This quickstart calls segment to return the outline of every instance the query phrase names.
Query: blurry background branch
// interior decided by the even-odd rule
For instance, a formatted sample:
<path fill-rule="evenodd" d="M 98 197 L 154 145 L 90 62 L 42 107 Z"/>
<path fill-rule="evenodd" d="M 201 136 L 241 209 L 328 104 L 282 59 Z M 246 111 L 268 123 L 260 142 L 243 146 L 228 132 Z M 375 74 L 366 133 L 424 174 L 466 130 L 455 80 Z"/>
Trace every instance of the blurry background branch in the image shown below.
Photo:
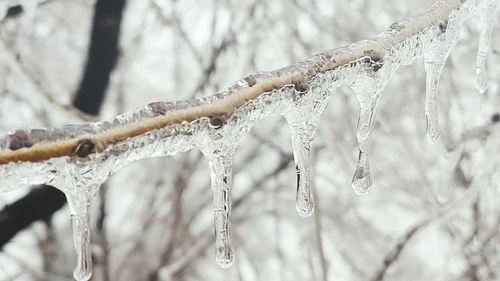
<path fill-rule="evenodd" d="M 500 167 L 497 158 L 500 138 L 498 127 L 491 124 L 500 105 L 499 85 L 500 39 L 497 32 L 493 34 L 493 52 L 488 56 L 489 92 L 482 96 L 477 96 L 472 79 L 480 24 L 473 19 L 465 24 L 459 42 L 443 72 L 440 87 L 442 142 L 432 146 L 425 141 L 425 120 L 423 116 L 424 70 L 420 63 L 400 68 L 389 84 L 379 107 L 372 144 L 372 171 L 375 185 L 372 194 L 364 197 L 355 196 L 349 186 L 357 152 L 355 134 L 357 103 L 349 88 L 338 88 L 321 121 L 314 145 L 314 186 L 318 199 L 316 218 L 307 220 L 297 217 L 293 207 L 295 179 L 288 131 L 283 120 L 269 116 L 258 124 L 245 139 L 235 158 L 233 223 L 237 262 L 231 269 L 221 270 L 213 262 L 211 200 L 206 164 L 195 151 L 164 159 L 147 159 L 124 168 L 115 174 L 101 190 L 98 207 L 93 212 L 97 232 L 93 232 L 92 254 L 96 265 L 94 281 L 180 280 L 185 281 L 256 280 L 371 280 L 383 273 L 383 280 L 432 280 L 489 281 L 498 279 L 500 259 L 498 241 Z M 128 0 L 120 36 L 121 57 L 110 80 L 100 117 L 105 119 L 148 103 L 160 100 L 190 100 L 192 95 L 207 96 L 248 74 L 292 64 L 316 52 L 371 37 L 394 21 L 427 9 L 434 1 L 367 0 L 345 1 L 312 0 L 242 1 L 195 0 L 159 1 Z M 18 28 L 33 11 L 7 17 L 0 27 L 0 35 L 43 84 L 59 104 L 70 104 L 70 89 L 78 89 L 77 78 L 84 75 L 85 57 L 89 50 L 87 41 L 95 1 L 79 0 L 70 1 L 52 0 L 38 7 L 35 19 Z M 0 255 L 0 280 L 68 280 L 74 263 L 67 215 L 58 211 L 49 225 L 35 223 L 8 243 Z M 27 126 L 50 127 L 79 122 L 57 112 L 57 106 L 40 107 L 34 102 L 42 93 L 38 90 L 24 87 L 30 80 L 16 71 L 14 55 L 7 61 L 3 50 L 0 54 L 0 120 L 3 131 Z M 435 211 L 470 194 L 468 190 L 479 187 L 478 193 L 445 216 L 435 219 Z M 20 191 L 0 194 L 0 203 L 16 205 Z M 205 82 L 200 93 L 194 91 Z"/>
<path fill-rule="evenodd" d="M 93 115 L 97 115 L 106 93 L 111 74 L 116 64 L 119 54 L 118 41 L 122 16 L 126 0 L 96 0 L 86 67 L 78 89 L 74 97 L 73 106 L 83 112 Z M 51 215 L 62 207 L 66 201 L 63 193 L 53 187 L 41 185 L 36 187 L 22 198 L 15 202 L 6 206 L 0 213 L 0 250 L 7 243 L 20 231 L 29 226 L 32 222 L 43 219 L 50 219 Z M 9 9 L 6 17 L 15 16 L 22 16 L 22 7 L 17 4 Z"/>

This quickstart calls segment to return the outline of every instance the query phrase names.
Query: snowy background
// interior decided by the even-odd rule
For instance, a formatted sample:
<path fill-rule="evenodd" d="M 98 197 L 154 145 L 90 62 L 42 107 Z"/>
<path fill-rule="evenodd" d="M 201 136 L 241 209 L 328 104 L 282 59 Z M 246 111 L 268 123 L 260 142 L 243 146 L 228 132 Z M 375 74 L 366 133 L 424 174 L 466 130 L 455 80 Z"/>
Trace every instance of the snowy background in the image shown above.
<path fill-rule="evenodd" d="M 479 28 L 478 19 L 470 19 L 461 30 L 459 42 L 452 52 L 441 77 L 439 104 L 441 139 L 433 146 L 426 141 L 424 108 L 425 74 L 422 61 L 399 68 L 386 88 L 380 101 L 371 146 L 372 193 L 365 196 L 357 196 L 350 187 L 357 158 L 356 126 L 358 113 L 358 103 L 350 88 L 338 88 L 322 118 L 314 143 L 313 181 L 317 212 L 310 218 L 300 218 L 295 211 L 295 175 L 289 131 L 282 117 L 269 117 L 259 122 L 239 147 L 235 159 L 233 186 L 233 236 L 236 253 L 236 263 L 229 269 L 220 269 L 214 261 L 212 203 L 208 165 L 197 150 L 173 157 L 141 161 L 120 170 L 104 186 L 93 211 L 92 248 L 95 267 L 93 280 L 284 280 L 500 280 L 500 157 L 500 128 L 496 125 L 483 129 L 500 109 L 500 29 L 495 29 L 488 59 L 489 91 L 481 97 L 474 88 L 474 70 Z M 250 73 L 280 68 L 311 56 L 316 53 L 375 36 L 395 21 L 428 9 L 433 1 L 367 0 L 282 0 L 274 1 L 202 0 L 128 0 L 123 19 L 120 41 L 121 56 L 113 74 L 99 119 L 106 119 L 154 101 L 185 100 L 213 94 Z M 83 121 L 62 106 L 70 104 L 84 67 L 94 2 L 87 0 L 47 0 L 43 1 L 21 0 L 25 10 L 20 16 L 5 18 L 0 24 L 0 131 L 31 127 L 54 127 Z M 52 222 L 37 222 L 14 238 L 0 253 L 0 280 L 72 280 L 74 255 L 68 211 L 65 207 L 54 216 Z M 9 204 L 29 191 L 28 187 L 0 195 L 0 205 Z M 1 5 L 17 1 L 0 0 Z"/>

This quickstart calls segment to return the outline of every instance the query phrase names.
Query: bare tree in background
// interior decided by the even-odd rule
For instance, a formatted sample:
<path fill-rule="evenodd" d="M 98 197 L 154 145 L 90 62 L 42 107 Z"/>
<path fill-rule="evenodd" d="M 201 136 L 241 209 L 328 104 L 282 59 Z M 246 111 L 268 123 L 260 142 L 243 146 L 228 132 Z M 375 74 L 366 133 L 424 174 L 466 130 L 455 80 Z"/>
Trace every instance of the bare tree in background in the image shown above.
<path fill-rule="evenodd" d="M 499 280 L 500 274 L 498 186 L 500 182 L 500 144 L 499 115 L 500 39 L 497 32 L 493 34 L 488 73 L 491 79 L 488 93 L 477 95 L 472 77 L 477 45 L 478 23 L 470 20 L 461 31 L 460 42 L 452 53 L 441 78 L 439 102 L 440 106 L 441 140 L 433 146 L 426 142 L 424 110 L 425 74 L 422 62 L 400 69 L 387 87 L 380 104 L 371 147 L 371 158 L 374 187 L 370 195 L 361 197 L 354 194 L 350 186 L 357 155 L 356 130 L 358 106 L 352 91 L 346 87 L 337 91 L 323 116 L 312 148 L 314 157 L 313 172 L 316 213 L 309 219 L 297 217 L 294 207 L 295 172 L 289 134 L 281 118 L 268 118 L 257 124 L 237 151 L 234 170 L 233 215 L 233 232 L 237 261 L 230 269 L 220 269 L 213 260 L 212 200 L 207 165 L 199 152 L 193 151 L 170 158 L 141 161 L 121 170 L 105 184 L 93 214 L 92 252 L 95 265 L 93 280 L 471 280 Z M 149 0 L 103 1 L 27 0 L 10 4 L 0 25 L 0 130 L 7 131 L 14 128 L 55 126 L 92 120 L 97 113 L 104 119 L 147 103 L 160 100 L 185 100 L 212 94 L 249 73 L 288 65 L 318 52 L 373 36 L 397 20 L 428 8 L 433 1 L 329 1 L 315 0 L 243 1 Z M 70 227 L 64 203 L 64 197 L 47 187 L 0 193 L 0 203 L 5 206 L 0 215 L 0 280 L 71 280 L 74 261 Z"/>

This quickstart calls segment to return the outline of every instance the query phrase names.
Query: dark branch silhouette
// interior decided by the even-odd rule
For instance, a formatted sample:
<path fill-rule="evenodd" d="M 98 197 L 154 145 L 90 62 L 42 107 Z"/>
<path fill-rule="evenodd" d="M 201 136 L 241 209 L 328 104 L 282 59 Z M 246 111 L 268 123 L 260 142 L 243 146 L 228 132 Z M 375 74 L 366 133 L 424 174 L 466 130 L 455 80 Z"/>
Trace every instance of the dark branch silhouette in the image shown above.
<path fill-rule="evenodd" d="M 98 114 L 108 86 L 110 75 L 116 64 L 119 54 L 118 44 L 120 28 L 125 0 L 98 0 L 95 5 L 93 23 L 86 65 L 83 76 L 73 102 L 74 107 L 86 113 L 96 115 Z M 66 198 L 62 192 L 48 185 L 41 185 L 35 187 L 25 196 L 0 211 L 0 250 L 18 233 L 36 221 L 47 219 L 66 204 Z M 17 9 L 21 15 L 22 7 Z"/>

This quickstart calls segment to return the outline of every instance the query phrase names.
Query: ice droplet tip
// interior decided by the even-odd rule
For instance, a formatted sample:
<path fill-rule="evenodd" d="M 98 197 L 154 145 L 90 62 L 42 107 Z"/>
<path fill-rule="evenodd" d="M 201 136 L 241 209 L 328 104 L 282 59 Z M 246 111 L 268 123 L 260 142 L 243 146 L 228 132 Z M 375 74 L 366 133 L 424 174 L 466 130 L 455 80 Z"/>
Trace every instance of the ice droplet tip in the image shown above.
<path fill-rule="evenodd" d="M 352 188 L 358 196 L 359 195 L 364 195 L 368 194 L 371 190 L 371 180 L 369 174 L 366 173 L 359 177 L 357 175 L 363 174 L 358 171 L 357 171 L 354 176 L 351 184 Z"/>
<path fill-rule="evenodd" d="M 220 258 L 216 258 L 216 261 L 219 267 L 223 269 L 226 269 L 232 266 L 234 262 L 235 259 L 231 249 L 231 255 L 230 253 L 229 257 Z"/>
<path fill-rule="evenodd" d="M 439 133 L 435 134 L 437 133 L 428 133 L 427 135 L 427 139 L 430 144 L 436 144 L 438 142 L 439 138 Z"/>
<path fill-rule="evenodd" d="M 477 85 L 476 83 L 476 88 L 479 93 L 479 94 L 484 95 L 487 91 L 488 88 L 487 85 L 482 85 L 478 83 Z"/>
<path fill-rule="evenodd" d="M 75 269 L 73 272 L 73 276 L 76 281 L 86 281 L 90 280 L 90 279 L 92 275 L 92 271 L 79 270 Z"/>
<path fill-rule="evenodd" d="M 296 205 L 296 210 L 299 216 L 304 217 L 309 217 L 313 215 L 315 207 L 312 203 L 305 206 L 303 206 L 299 204 Z"/>
<path fill-rule="evenodd" d="M 371 186 L 366 187 L 362 187 L 356 186 L 353 184 L 353 189 L 356 194 L 361 196 L 369 194 L 371 190 Z"/>

